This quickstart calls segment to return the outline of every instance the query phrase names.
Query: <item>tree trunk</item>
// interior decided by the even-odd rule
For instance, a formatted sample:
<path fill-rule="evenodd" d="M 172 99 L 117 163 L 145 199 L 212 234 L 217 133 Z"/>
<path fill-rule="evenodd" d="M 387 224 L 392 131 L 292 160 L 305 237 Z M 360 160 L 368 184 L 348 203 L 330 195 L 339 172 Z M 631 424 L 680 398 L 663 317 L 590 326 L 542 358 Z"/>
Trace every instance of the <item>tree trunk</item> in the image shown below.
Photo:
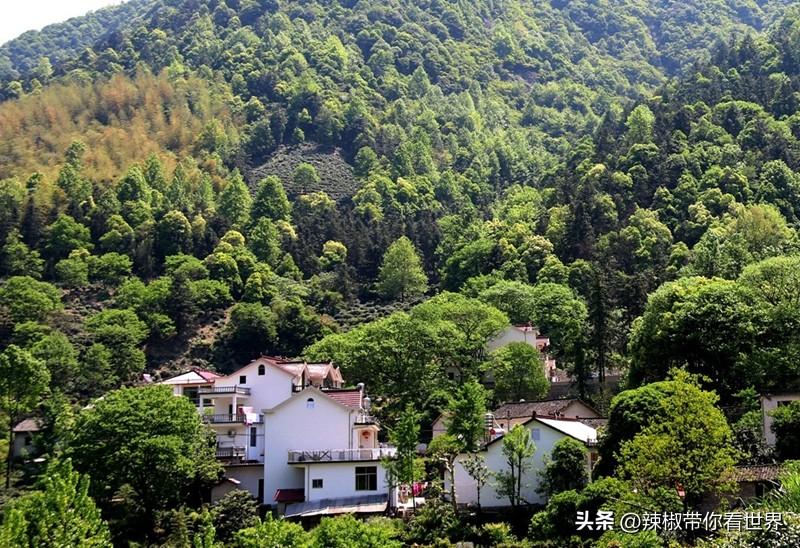
<path fill-rule="evenodd" d="M 10 414 L 9 419 L 9 436 L 8 440 L 7 461 L 6 471 L 5 486 L 6 490 L 10 489 L 10 484 L 12 468 L 13 446 L 13 429 L 15 421 L 14 418 Z"/>

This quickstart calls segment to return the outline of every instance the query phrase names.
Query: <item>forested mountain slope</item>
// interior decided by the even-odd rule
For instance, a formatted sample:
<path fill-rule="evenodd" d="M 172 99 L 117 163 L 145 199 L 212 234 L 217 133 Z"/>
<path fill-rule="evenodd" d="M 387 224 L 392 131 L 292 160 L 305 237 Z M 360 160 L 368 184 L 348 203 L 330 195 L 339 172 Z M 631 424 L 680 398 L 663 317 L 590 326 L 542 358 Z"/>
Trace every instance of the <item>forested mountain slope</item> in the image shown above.
<path fill-rule="evenodd" d="M 14 39 L 0 46 L 0 78 L 4 81 L 12 80 L 36 70 L 42 57 L 48 57 L 51 64 L 58 65 L 78 54 L 85 48 L 90 48 L 104 36 L 130 26 L 141 14 L 145 13 L 149 6 L 154 4 L 156 0 L 130 0 L 125 3 L 96 11 L 86 16 L 72 18 L 65 22 L 49 25 L 40 31 L 29 31 Z"/>
<path fill-rule="evenodd" d="M 72 58 L 7 79 L 0 111 L 3 274 L 12 280 L 5 286 L 3 338 L 33 345 L 26 313 L 14 307 L 26 285 L 12 276 L 29 275 L 57 285 L 53 303 L 37 302 L 32 320 L 69 332 L 73 359 L 90 379 L 111 371 L 104 386 L 127 381 L 146 368 L 187 357 L 224 370 L 261 351 L 295 356 L 321 337 L 386 311 L 386 302 L 405 309 L 425 292 L 457 291 L 502 310 L 515 322 L 535 321 L 551 333 L 560 362 L 582 380 L 592 371 L 631 365 L 630 329 L 659 285 L 694 274 L 735 279 L 748 263 L 796 250 L 798 134 L 798 18 L 780 2 L 381 2 L 232 2 L 183 0 L 146 3 Z M 422 271 L 398 289 L 382 259 L 394 241 L 390 265 L 419 257 Z M 31 34 L 5 47 L 15 66 L 34 66 L 22 46 Z M 319 357 L 342 350 L 326 342 L 312 350 Z M 84 385 L 68 387 L 83 396 L 93 392 Z M 56 25 L 40 36 L 68 34 Z M 424 391 L 416 391 L 422 405 L 433 405 Z M 120 326 L 133 325 L 120 343 Z"/>

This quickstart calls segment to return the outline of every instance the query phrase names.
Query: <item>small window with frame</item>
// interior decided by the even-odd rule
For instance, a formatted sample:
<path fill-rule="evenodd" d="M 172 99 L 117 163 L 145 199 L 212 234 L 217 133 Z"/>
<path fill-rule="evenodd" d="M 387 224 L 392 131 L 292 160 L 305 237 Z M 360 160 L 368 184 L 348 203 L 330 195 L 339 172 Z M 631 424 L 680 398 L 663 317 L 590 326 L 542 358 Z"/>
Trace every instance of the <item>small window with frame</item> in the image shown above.
<path fill-rule="evenodd" d="M 357 466 L 355 469 L 355 491 L 377 491 L 377 466 Z"/>
<path fill-rule="evenodd" d="M 323 488 L 323 479 L 319 478 L 317 479 L 312 479 L 312 488 L 316 489 L 320 489 Z"/>
<path fill-rule="evenodd" d="M 239 378 L 239 384 L 246 384 L 247 382 L 247 376 L 245 375 L 240 375 Z"/>

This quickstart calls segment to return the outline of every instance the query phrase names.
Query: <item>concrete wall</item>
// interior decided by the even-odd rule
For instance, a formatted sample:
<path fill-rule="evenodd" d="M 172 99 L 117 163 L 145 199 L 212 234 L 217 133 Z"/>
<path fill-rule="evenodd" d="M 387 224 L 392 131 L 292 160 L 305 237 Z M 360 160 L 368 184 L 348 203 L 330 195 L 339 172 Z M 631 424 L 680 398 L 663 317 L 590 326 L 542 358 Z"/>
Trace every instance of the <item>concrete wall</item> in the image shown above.
<path fill-rule="evenodd" d="M 238 465 L 234 466 L 225 466 L 225 472 L 226 476 L 241 482 L 237 485 L 226 481 L 217 486 L 212 489 L 211 496 L 212 502 L 216 502 L 229 492 L 235 490 L 244 490 L 248 492 L 256 499 L 258 495 L 258 490 L 259 480 L 263 478 L 263 467 L 259 465 Z"/>
<path fill-rule="evenodd" d="M 766 443 L 771 446 L 775 446 L 776 438 L 772 428 L 773 419 L 769 413 L 779 406 L 790 402 L 800 400 L 800 393 L 791 393 L 789 394 L 769 394 L 761 396 L 761 406 L 763 418 L 763 430 Z"/>

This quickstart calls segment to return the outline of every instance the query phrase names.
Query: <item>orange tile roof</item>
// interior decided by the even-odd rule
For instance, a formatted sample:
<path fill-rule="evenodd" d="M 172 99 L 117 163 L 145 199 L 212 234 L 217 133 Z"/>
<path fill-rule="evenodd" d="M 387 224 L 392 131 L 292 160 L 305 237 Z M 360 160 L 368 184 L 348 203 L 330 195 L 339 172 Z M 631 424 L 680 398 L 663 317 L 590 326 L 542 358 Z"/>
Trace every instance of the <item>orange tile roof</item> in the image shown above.
<path fill-rule="evenodd" d="M 360 389 L 334 389 L 332 390 L 323 390 L 324 394 L 340 404 L 356 409 L 361 408 L 361 399 L 362 397 Z"/>

